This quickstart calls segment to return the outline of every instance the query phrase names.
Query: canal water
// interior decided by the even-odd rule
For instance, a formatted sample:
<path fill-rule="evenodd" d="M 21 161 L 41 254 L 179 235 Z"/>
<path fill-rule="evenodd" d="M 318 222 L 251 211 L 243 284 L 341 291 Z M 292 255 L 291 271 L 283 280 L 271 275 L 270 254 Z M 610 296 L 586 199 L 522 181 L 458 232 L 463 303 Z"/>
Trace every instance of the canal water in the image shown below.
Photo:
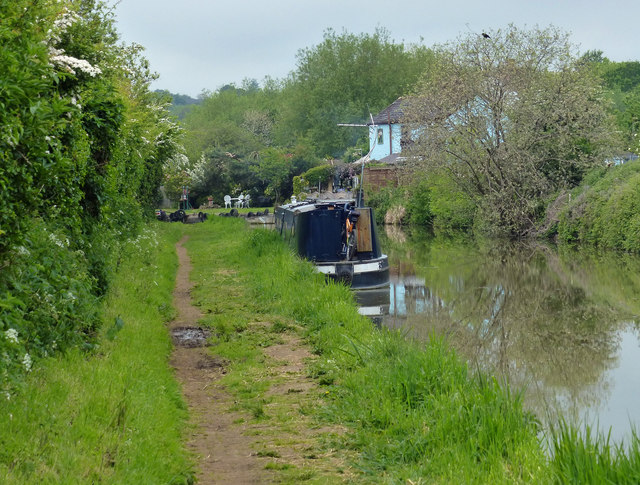
<path fill-rule="evenodd" d="M 433 238 L 423 234 L 408 234 L 388 226 L 380 238 L 391 265 L 391 282 L 389 290 L 360 294 L 361 310 L 379 324 L 406 332 L 407 336 L 424 340 L 435 334 L 444 336 L 468 362 L 471 369 L 481 369 L 510 384 L 512 389 L 524 389 L 525 406 L 536 413 L 543 423 L 553 422 L 560 415 L 573 422 L 610 432 L 615 442 L 629 441 L 633 425 L 640 431 L 640 257 L 623 253 L 565 250 L 539 244 L 504 244 Z"/>

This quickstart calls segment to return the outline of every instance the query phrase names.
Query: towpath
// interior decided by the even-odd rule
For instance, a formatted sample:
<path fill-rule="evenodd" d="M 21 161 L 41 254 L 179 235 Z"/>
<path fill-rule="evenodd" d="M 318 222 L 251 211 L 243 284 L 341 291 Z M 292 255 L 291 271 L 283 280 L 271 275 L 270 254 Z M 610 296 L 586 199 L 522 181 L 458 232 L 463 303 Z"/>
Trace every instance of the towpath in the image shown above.
<path fill-rule="evenodd" d="M 314 426 L 302 412 L 296 412 L 303 407 L 316 405 L 321 391 L 312 379 L 307 377 L 304 363 L 313 358 L 305 345 L 295 333 L 287 332 L 275 343 L 262 349 L 267 366 L 264 377 L 273 383 L 259 400 L 265 404 L 265 413 L 276 417 L 266 420 L 255 420 L 245 414 L 232 410 L 236 402 L 221 381 L 230 363 L 214 356 L 209 347 L 195 344 L 192 340 L 179 342 L 174 336 L 182 329 L 200 330 L 197 323 L 202 316 L 199 308 L 193 305 L 190 294 L 192 285 L 189 277 L 192 267 L 185 245 L 188 239 L 186 235 L 176 245 L 179 264 L 173 298 L 177 316 L 169 325 L 174 338 L 174 349 L 171 360 L 189 409 L 190 423 L 188 446 L 196 457 L 196 478 L 198 484 L 247 484 L 281 482 L 296 483 L 295 471 L 303 480 L 307 477 L 325 478 L 331 483 L 339 483 L 354 476 L 345 472 L 343 460 L 332 450 L 326 451 L 319 448 L 322 434 L 335 433 L 336 429 L 325 429 Z M 252 323 L 258 332 L 271 325 L 268 321 Z M 278 417 L 286 414 L 286 426 Z"/>

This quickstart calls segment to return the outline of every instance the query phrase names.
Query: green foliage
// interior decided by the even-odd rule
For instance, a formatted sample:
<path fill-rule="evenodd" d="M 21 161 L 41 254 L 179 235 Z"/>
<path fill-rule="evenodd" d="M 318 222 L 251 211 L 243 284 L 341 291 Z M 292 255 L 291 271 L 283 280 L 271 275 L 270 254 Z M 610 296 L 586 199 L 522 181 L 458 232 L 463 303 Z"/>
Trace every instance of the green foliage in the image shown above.
<path fill-rule="evenodd" d="M 309 185 L 303 175 L 299 175 L 301 176 L 294 176 L 293 179 L 293 190 L 292 194 L 296 196 L 299 196 L 299 194 L 304 193 L 307 188 Z"/>
<path fill-rule="evenodd" d="M 406 205 L 408 220 L 410 224 L 422 226 L 431 226 L 433 218 L 431 206 L 431 201 L 430 186 L 427 179 L 418 177 L 407 189 L 407 195 L 408 199 Z"/>
<path fill-rule="evenodd" d="M 65 353 L 39 362 L 16 392 L 11 392 L 8 401 L 3 392 L 0 417 L 0 483 L 14 485 L 53 483 L 159 483 L 184 484 L 193 483 L 193 462 L 184 445 L 187 411 L 172 369 L 166 360 L 172 346 L 164 323 L 173 315 L 170 306 L 177 265 L 174 245 L 180 234 L 173 225 L 167 225 L 160 240 L 154 230 L 145 230 L 140 237 L 130 240 L 120 262 L 119 271 L 102 305 L 93 309 L 105 327 L 92 341 L 95 345 L 91 353 L 70 347 L 63 339 L 59 345 L 67 345 Z M 82 295 L 75 293 L 79 299 L 75 302 L 76 320 L 88 313 L 82 306 L 94 300 L 79 301 Z M 59 264 L 72 263 L 56 243 L 52 241 L 52 256 L 65 258 Z M 60 277 L 77 277 L 68 269 L 55 267 L 63 272 Z M 50 332 L 58 332 L 64 323 L 61 318 Z M 0 338 L 0 356 L 4 349 L 3 334 Z M 44 295 L 42 283 L 34 289 Z M 52 304 L 41 302 L 51 311 Z"/>
<path fill-rule="evenodd" d="M 426 170 L 444 169 L 479 207 L 476 217 L 489 234 L 523 238 L 533 231 L 540 216 L 545 198 L 560 188 L 576 186 L 587 171 L 612 153 L 615 143 L 611 124 L 597 77 L 577 59 L 573 58 L 567 34 L 555 28 L 521 30 L 512 25 L 490 33 L 489 39 L 471 32 L 438 51 L 437 66 L 424 79 L 405 111 L 413 129 L 420 135 L 411 148 Z"/>
<path fill-rule="evenodd" d="M 306 132 L 317 149 L 317 156 L 339 156 L 348 146 L 359 144 L 368 147 L 367 133 L 337 126 L 338 123 L 361 123 L 369 118 L 369 110 L 378 111 L 408 91 L 418 78 L 429 66 L 432 59 L 431 51 L 420 45 L 407 46 L 393 41 L 386 30 L 379 28 L 372 34 L 352 34 L 347 32 L 337 33 L 329 28 L 325 33 L 323 41 L 318 45 L 300 50 L 297 55 L 299 65 L 286 85 L 283 93 L 290 108 L 283 112 L 282 122 L 290 133 Z"/>
<path fill-rule="evenodd" d="M 272 148 L 268 148 L 260 152 L 258 163 L 251 168 L 259 179 L 266 183 L 265 194 L 274 196 L 277 204 L 280 200 L 280 194 L 282 193 L 284 185 L 288 180 L 293 168 L 291 159 L 292 155 L 280 149 Z"/>
<path fill-rule="evenodd" d="M 406 210 L 403 223 L 408 224 L 431 227 L 437 232 L 448 232 L 469 231 L 473 225 L 475 206 L 469 197 L 455 183 L 451 178 L 442 173 L 433 172 L 427 175 L 418 173 L 413 174 L 413 181 L 403 186 L 395 188 L 389 187 L 383 188 L 369 195 L 368 202 L 376 211 L 376 216 L 378 223 L 383 223 L 386 214 L 391 208 L 402 206 Z"/>
<path fill-rule="evenodd" d="M 17 247 L 11 254 L 11 264 L 3 268 L 0 289 L 0 334 L 15 333 L 16 339 L 0 338 L 0 351 L 2 368 L 8 371 L 0 375 L 0 390 L 8 392 L 17 385 L 21 376 L 32 368 L 25 361 L 31 362 L 59 351 L 64 351 L 73 346 L 89 345 L 94 341 L 95 331 L 99 324 L 95 281 L 89 272 L 88 262 L 82 250 L 77 249 L 62 231 L 55 230 L 41 222 L 35 222 L 26 235 L 24 245 Z"/>
<path fill-rule="evenodd" d="M 308 186 L 312 189 L 320 185 L 325 184 L 325 186 L 333 175 L 334 171 L 334 167 L 328 164 L 324 164 L 312 168 L 305 172 L 302 176 L 307 183 Z"/>
<path fill-rule="evenodd" d="M 598 171 L 588 178 L 590 185 L 585 184 L 572 192 L 559 212 L 557 229 L 558 239 L 566 243 L 584 243 L 607 248 L 640 251 L 640 163 L 636 161 L 609 168 L 605 171 Z"/>
<path fill-rule="evenodd" d="M 367 202 L 374 210 L 376 221 L 379 224 L 383 224 L 385 219 L 386 214 L 393 206 L 403 205 L 405 202 L 405 193 L 402 188 L 388 187 L 384 187 L 370 194 L 367 194 Z"/>
<path fill-rule="evenodd" d="M 167 119 L 164 103 L 147 89 L 153 77 L 138 47 L 118 46 L 112 11 L 102 2 L 90 0 L 80 2 L 30 1 L 2 2 L 0 72 L 0 266 L 11 268 L 0 272 L 0 291 L 7 304 L 2 322 L 18 332 L 19 347 L 3 355 L 0 370 L 2 392 L 18 382 L 24 353 L 34 360 L 58 350 L 89 343 L 98 325 L 95 314 L 98 297 L 105 293 L 116 266 L 120 242 L 136 236 L 144 213 L 151 213 L 162 176 L 162 163 L 178 151 L 179 129 Z"/>
<path fill-rule="evenodd" d="M 369 110 L 379 110 L 407 91 L 432 61 L 432 53 L 422 46 L 408 46 L 392 41 L 385 30 L 377 29 L 374 34 L 337 34 L 330 30 L 326 32 L 323 42 L 316 46 L 299 51 L 297 69 L 287 80 L 279 81 L 267 78 L 262 87 L 254 80 L 245 80 L 241 87 L 227 85 L 215 92 L 205 93 L 201 104 L 194 106 L 184 118 L 186 154 L 192 164 L 213 152 L 230 153 L 234 160 L 244 160 L 244 166 L 226 169 L 233 161 L 220 159 L 226 163 L 205 167 L 205 183 L 198 187 L 196 197 L 217 194 L 252 191 L 254 199 L 267 191 L 267 195 L 276 196 L 275 184 L 279 186 L 277 198 L 286 198 L 293 192 L 292 179 L 318 164 L 321 158 L 340 155 L 351 149 L 347 158 L 355 158 L 354 144 L 366 151 L 368 146 L 367 130 L 338 127 L 336 123 L 361 123 L 369 117 Z M 291 167 L 285 181 L 271 181 L 260 175 L 258 181 L 243 176 L 250 165 L 257 174 L 258 156 L 271 149 L 281 150 L 291 155 Z"/>
<path fill-rule="evenodd" d="M 453 232 L 461 231 L 465 232 L 470 231 L 473 225 L 476 206 L 474 202 L 465 191 L 460 188 L 452 178 L 443 173 L 434 173 L 429 176 L 427 183 L 430 193 L 430 207 L 433 218 L 433 227 L 436 232 Z"/>

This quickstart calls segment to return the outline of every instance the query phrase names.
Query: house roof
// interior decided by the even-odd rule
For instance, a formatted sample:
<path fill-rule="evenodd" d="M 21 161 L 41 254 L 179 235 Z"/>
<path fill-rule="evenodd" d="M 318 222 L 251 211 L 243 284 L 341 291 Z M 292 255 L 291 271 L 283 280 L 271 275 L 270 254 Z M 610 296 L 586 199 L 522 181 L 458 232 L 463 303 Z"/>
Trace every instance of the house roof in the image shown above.
<path fill-rule="evenodd" d="M 391 164 L 395 164 L 406 160 L 406 156 L 400 153 L 395 153 L 388 155 L 376 161 L 379 163 Z"/>
<path fill-rule="evenodd" d="M 374 124 L 376 125 L 393 123 L 397 123 L 401 121 L 404 115 L 403 108 L 405 105 L 406 101 L 404 98 L 400 97 L 390 105 L 386 108 L 373 117 L 373 122 L 372 124 L 370 120 L 367 124 L 369 125 Z"/>

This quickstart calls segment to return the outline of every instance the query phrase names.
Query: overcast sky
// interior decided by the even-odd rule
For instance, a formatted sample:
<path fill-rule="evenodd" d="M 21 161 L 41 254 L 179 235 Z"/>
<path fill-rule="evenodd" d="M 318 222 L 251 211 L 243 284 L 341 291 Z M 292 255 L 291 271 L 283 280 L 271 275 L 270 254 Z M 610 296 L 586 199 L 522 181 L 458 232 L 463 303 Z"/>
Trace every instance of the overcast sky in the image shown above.
<path fill-rule="evenodd" d="M 261 80 L 266 76 L 282 78 L 295 69 L 297 50 L 319 44 L 327 27 L 339 33 L 345 30 L 352 34 L 373 33 L 376 27 L 386 28 L 395 42 L 421 42 L 427 46 L 454 40 L 462 33 L 500 29 L 513 22 L 518 27 L 548 26 L 553 25 L 569 32 L 573 43 L 578 45 L 581 51 L 601 49 L 605 56 L 614 61 L 640 60 L 640 0 L 482 0 L 371 0 L 367 1 L 327 0 L 312 2 L 305 0 L 120 0 L 116 8 L 117 26 L 124 42 L 143 44 L 152 69 L 161 75 L 153 87 L 196 97 L 204 90 L 214 91 L 226 84 L 234 83 L 238 85 L 246 78 Z"/>

